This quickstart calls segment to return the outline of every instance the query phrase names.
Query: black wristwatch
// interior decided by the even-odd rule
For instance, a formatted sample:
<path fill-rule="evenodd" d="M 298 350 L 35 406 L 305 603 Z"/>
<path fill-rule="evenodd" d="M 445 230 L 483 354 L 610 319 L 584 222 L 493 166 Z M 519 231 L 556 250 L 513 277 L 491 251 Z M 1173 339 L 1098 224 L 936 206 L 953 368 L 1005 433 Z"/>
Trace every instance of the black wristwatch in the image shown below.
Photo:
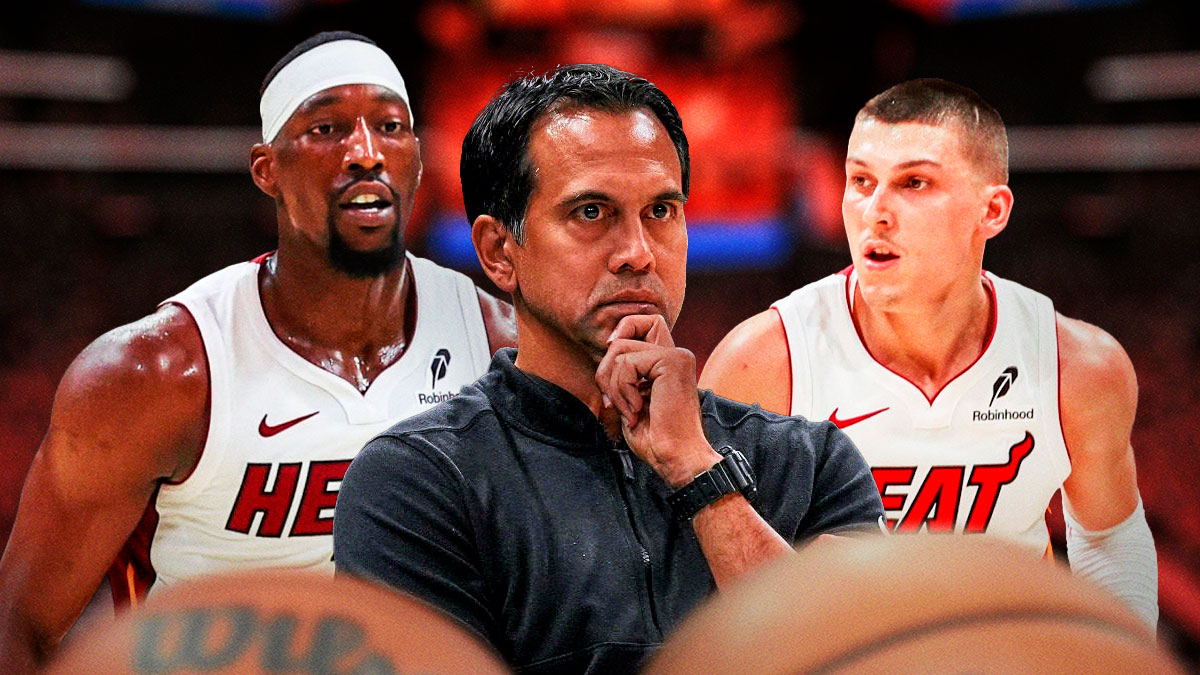
<path fill-rule="evenodd" d="M 690 521 L 695 514 L 703 508 L 728 494 L 739 492 L 748 500 L 753 502 L 757 491 L 755 480 L 749 464 L 742 453 L 729 446 L 724 446 L 716 450 L 724 458 L 706 472 L 700 474 L 688 484 L 669 495 L 667 499 L 677 518 L 684 522 Z"/>

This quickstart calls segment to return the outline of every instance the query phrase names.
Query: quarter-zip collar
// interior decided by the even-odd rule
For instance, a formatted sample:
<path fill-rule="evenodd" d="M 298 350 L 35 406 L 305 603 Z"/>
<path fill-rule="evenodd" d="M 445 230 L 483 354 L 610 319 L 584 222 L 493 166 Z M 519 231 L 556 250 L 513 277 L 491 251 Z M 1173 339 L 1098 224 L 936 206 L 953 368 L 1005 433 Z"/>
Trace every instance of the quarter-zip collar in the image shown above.
<path fill-rule="evenodd" d="M 602 452 L 613 447 L 603 426 L 585 403 L 561 387 L 541 378 L 522 371 L 515 365 L 516 349 L 504 348 L 495 354 L 485 379 L 496 386 L 483 386 L 498 415 L 506 422 L 537 438 L 542 442 L 575 452 Z"/>

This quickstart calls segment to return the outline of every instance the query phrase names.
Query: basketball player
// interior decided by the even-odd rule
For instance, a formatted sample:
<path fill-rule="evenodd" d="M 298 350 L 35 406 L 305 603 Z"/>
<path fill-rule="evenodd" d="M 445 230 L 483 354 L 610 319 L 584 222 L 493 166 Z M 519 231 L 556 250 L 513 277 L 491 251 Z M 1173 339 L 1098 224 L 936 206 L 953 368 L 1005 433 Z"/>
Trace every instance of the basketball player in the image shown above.
<path fill-rule="evenodd" d="M 1123 348 L 1100 328 L 1057 314 L 1046 296 L 982 271 L 985 242 L 1005 228 L 1014 199 L 1007 182 L 1007 138 L 1000 115 L 974 92 L 946 81 L 927 79 L 902 83 L 871 99 L 858 114 L 848 144 L 843 214 L 853 265 L 842 272 L 810 284 L 736 327 L 717 347 L 706 364 L 699 386 L 773 411 L 832 421 L 849 434 L 870 463 L 894 532 L 992 532 L 1022 541 L 1037 552 L 1048 552 L 1047 506 L 1057 489 L 1063 490 L 1071 567 L 1118 594 L 1154 626 L 1157 615 L 1156 555 L 1138 492 L 1130 438 L 1137 398 L 1135 375 Z"/>
<path fill-rule="evenodd" d="M 263 142 L 250 150 L 252 180 L 278 205 L 278 251 L 220 270 L 166 301 L 152 315 L 99 337 L 72 363 L 60 384 L 49 429 L 27 477 L 16 521 L 0 569 L 0 661 L 10 673 L 43 661 L 75 620 L 108 569 L 117 604 L 187 577 L 244 567 L 292 567 L 332 571 L 332 509 L 343 472 L 365 442 L 397 420 L 446 399 L 485 372 L 493 350 L 516 342 L 512 307 L 476 289 L 467 277 L 407 254 L 402 239 L 423 168 L 404 81 L 390 58 L 368 39 L 350 33 L 324 33 L 299 44 L 268 73 L 261 95 Z"/>

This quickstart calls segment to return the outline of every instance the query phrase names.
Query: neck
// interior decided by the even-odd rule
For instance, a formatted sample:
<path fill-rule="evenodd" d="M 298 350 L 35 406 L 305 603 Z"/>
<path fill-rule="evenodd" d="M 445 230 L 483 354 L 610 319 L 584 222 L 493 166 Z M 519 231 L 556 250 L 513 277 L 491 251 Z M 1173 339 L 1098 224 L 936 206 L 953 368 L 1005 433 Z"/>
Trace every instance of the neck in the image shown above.
<path fill-rule="evenodd" d="M 518 348 L 515 365 L 523 371 L 548 381 L 566 390 L 587 405 L 595 415 L 603 421 L 604 408 L 601 394 L 594 377 L 600 359 L 560 332 L 532 319 L 525 311 L 518 310 L 516 315 Z"/>
<path fill-rule="evenodd" d="M 379 373 L 403 354 L 415 327 L 415 292 L 407 259 L 383 276 L 366 279 L 354 278 L 332 268 L 326 260 L 291 253 L 282 248 L 264 263 L 259 273 L 259 289 L 264 312 L 273 331 L 282 342 L 314 364 L 347 380 L 363 392 Z"/>
<path fill-rule="evenodd" d="M 993 297 L 981 276 L 960 291 L 950 291 L 935 299 L 919 306 L 872 308 L 856 285 L 853 296 L 852 316 L 865 347 L 878 362 L 913 383 L 931 400 L 947 384 L 974 363 L 982 353 L 994 328 L 994 306 Z"/>

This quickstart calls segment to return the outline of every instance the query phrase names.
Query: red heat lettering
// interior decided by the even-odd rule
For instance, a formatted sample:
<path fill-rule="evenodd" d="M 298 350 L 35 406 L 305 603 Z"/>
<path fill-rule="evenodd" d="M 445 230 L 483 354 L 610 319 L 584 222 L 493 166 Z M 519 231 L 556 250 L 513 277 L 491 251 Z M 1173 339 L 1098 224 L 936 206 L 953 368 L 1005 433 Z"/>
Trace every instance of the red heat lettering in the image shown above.
<path fill-rule="evenodd" d="M 1022 462 L 1030 455 L 1034 445 L 1034 439 L 1031 433 L 1027 431 L 1024 439 L 1010 448 L 1008 461 L 1001 465 L 979 465 L 973 468 L 968 483 L 979 486 L 977 495 L 968 517 L 965 532 L 984 532 L 990 522 L 1001 487 L 1015 480 Z"/>
<path fill-rule="evenodd" d="M 263 516 L 256 535 L 267 537 L 280 537 L 296 491 L 301 464 L 297 463 L 279 464 L 273 488 L 268 491 L 266 487 L 272 464 L 248 464 L 239 493 L 226 524 L 226 530 L 249 534 L 255 514 L 261 512 Z"/>
<path fill-rule="evenodd" d="M 326 509 L 331 509 L 335 505 L 338 491 L 329 489 L 329 483 L 341 481 L 350 463 L 349 459 L 335 461 L 316 461 L 311 464 L 309 470 L 297 515 L 290 533 L 294 536 L 327 535 L 332 534 L 333 516 L 321 517 L 321 512 Z"/>
<path fill-rule="evenodd" d="M 930 532 L 953 532 L 956 520 L 961 493 L 962 481 L 966 469 L 961 466 L 940 466 L 931 468 L 916 495 L 913 502 L 896 529 L 900 532 L 917 532 L 924 523 Z"/>
<path fill-rule="evenodd" d="M 906 496 L 902 494 L 888 494 L 888 488 L 892 486 L 905 486 L 910 484 L 916 471 L 916 467 L 872 467 L 872 473 L 882 500 L 885 511 L 898 511 L 903 508 Z M 895 530 L 897 520 L 889 518 L 887 524 L 889 530 Z"/>
<path fill-rule="evenodd" d="M 911 485 L 916 471 L 916 467 L 872 467 L 872 474 L 880 494 L 885 511 L 890 513 L 904 511 L 901 519 L 889 518 L 887 522 L 889 530 L 901 532 L 916 532 L 924 525 L 932 532 L 953 532 L 960 508 L 963 489 L 964 466 L 936 466 L 931 468 L 905 512 L 905 505 L 908 495 L 887 493 L 890 487 Z M 995 508 L 1001 488 L 1015 480 L 1021 465 L 1034 449 L 1034 437 L 1027 431 L 1023 440 L 1010 447 L 1008 460 L 1004 464 L 976 465 L 972 469 L 965 484 L 977 486 L 977 493 L 968 513 L 964 531 L 970 533 L 986 532 Z"/>

